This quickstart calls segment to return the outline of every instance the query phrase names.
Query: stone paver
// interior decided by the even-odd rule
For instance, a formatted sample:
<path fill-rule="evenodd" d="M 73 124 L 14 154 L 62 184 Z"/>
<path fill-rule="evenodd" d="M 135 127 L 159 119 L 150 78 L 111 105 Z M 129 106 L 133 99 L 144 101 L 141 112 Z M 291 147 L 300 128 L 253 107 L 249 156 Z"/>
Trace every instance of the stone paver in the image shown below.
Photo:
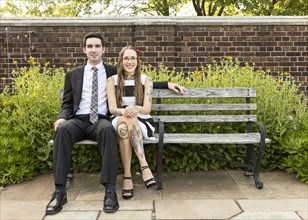
<path fill-rule="evenodd" d="M 235 181 L 238 188 L 245 196 L 245 198 L 250 199 L 286 199 L 291 198 L 306 199 L 308 195 L 308 185 L 299 182 L 299 180 L 292 175 L 284 171 L 279 170 L 275 171 L 261 173 L 260 176 L 261 181 L 263 181 L 264 185 L 263 189 L 260 190 L 250 186 L 254 185 L 253 177 L 247 177 L 250 181 L 245 180 L 241 172 L 233 170 L 226 171 L 230 174 L 231 178 Z"/>
<path fill-rule="evenodd" d="M 296 213 L 304 220 L 308 220 L 308 212 L 303 212 L 301 211 Z"/>
<path fill-rule="evenodd" d="M 96 220 L 99 215 L 99 212 L 97 211 L 61 211 L 61 212 L 55 215 L 49 215 L 45 216 L 44 220 Z"/>
<path fill-rule="evenodd" d="M 241 212 L 239 208 L 234 202 L 234 201 L 230 199 L 218 200 L 213 199 L 211 200 L 163 200 L 155 201 L 156 220 L 163 219 L 226 219 L 231 217 Z"/>
<path fill-rule="evenodd" d="M 18 184 L 7 186 L 5 190 L 0 193 L 0 220 L 73 220 L 77 219 L 88 220 L 118 219 L 123 220 L 141 219 L 146 220 L 179 219 L 218 219 L 275 220 L 294 219 L 307 220 L 308 194 L 308 186 L 300 182 L 294 175 L 283 171 L 261 172 L 261 179 L 264 183 L 264 189 L 255 189 L 253 178 L 244 176 L 242 171 L 230 170 L 219 170 L 217 171 L 181 173 L 177 172 L 163 173 L 163 190 L 159 191 L 154 188 L 145 189 L 141 175 L 134 175 L 134 197 L 130 200 L 124 200 L 121 195 L 123 176 L 119 175 L 117 181 L 117 190 L 120 207 L 116 213 L 110 214 L 103 213 L 103 205 L 104 189 L 99 183 L 99 173 L 76 173 L 74 179 L 67 183 L 68 202 L 59 214 L 45 216 L 45 209 L 54 190 L 52 173 L 37 176 L 32 180 Z"/>
<path fill-rule="evenodd" d="M 262 212 L 283 211 L 300 211 L 307 212 L 308 203 L 308 199 L 260 199 L 256 200 L 238 200 L 238 202 L 241 207 L 244 211 L 256 211 Z"/>
<path fill-rule="evenodd" d="M 95 210 L 95 211 L 99 210 L 103 210 L 103 202 L 102 200 L 90 201 L 91 200 L 81 201 L 78 200 L 74 201 L 70 201 L 66 204 L 64 205 L 63 210 L 66 211 L 86 211 Z M 125 201 L 123 199 L 119 199 L 119 204 L 120 206 L 119 210 L 124 211 L 134 210 L 137 211 L 149 210 L 153 210 L 153 201 L 151 200 L 133 200 L 133 199 Z"/>
<path fill-rule="evenodd" d="M 300 220 L 301 218 L 294 212 L 244 212 L 239 215 L 231 219 L 234 220 Z"/>
<path fill-rule="evenodd" d="M 214 172 L 192 172 L 188 175 L 185 173 L 174 172 L 170 173 L 165 173 L 163 176 L 164 185 L 163 186 L 163 199 L 169 199 L 167 200 L 176 199 L 216 199 L 224 199 L 228 198 L 232 199 L 239 198 L 246 198 L 244 194 L 240 191 L 238 187 L 227 172 L 223 170 L 219 170 Z M 242 178 L 250 187 L 254 188 L 254 182 L 250 183 L 249 179 L 242 175 Z M 198 190 L 191 190 L 196 189 Z"/>
<path fill-rule="evenodd" d="M 0 208 L 0 219 L 3 220 L 41 220 L 42 218 L 45 214 L 45 208 L 48 201 L 44 202 L 40 201 L 32 201 L 34 200 L 28 201 L 2 201 L 1 199 Z"/>
<path fill-rule="evenodd" d="M 132 199 L 128 200 L 119 199 L 120 209 L 125 211 L 132 210 L 139 211 L 148 210 L 153 211 L 154 201 L 150 200 L 134 200 L 135 198 Z"/>
<path fill-rule="evenodd" d="M 115 213 L 111 214 L 107 214 L 103 212 L 101 214 L 98 220 L 132 220 L 130 219 L 139 220 L 152 220 L 152 211 L 122 211 L 120 210 Z"/>

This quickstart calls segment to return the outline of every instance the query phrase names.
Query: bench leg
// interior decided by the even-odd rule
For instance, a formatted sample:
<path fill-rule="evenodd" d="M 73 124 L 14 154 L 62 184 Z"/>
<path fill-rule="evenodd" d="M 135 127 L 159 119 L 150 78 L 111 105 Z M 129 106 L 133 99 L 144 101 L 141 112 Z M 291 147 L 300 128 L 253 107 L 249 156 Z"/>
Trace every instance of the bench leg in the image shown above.
<path fill-rule="evenodd" d="M 258 153 L 258 158 L 257 156 L 254 168 L 254 174 L 255 184 L 256 188 L 261 189 L 263 188 L 263 182 L 260 181 L 260 174 L 261 162 L 265 149 L 265 128 L 263 124 L 264 123 L 259 122 L 260 137 L 260 141 Z"/>
<path fill-rule="evenodd" d="M 67 173 L 67 178 L 68 180 L 72 180 L 74 177 L 74 170 L 75 170 L 73 166 L 73 161 L 71 157 L 71 165 L 68 175 Z"/>
<path fill-rule="evenodd" d="M 74 177 L 74 169 L 72 168 L 70 168 L 70 170 L 68 174 L 67 175 L 68 180 L 72 180 Z"/>
<path fill-rule="evenodd" d="M 244 169 L 244 175 L 247 176 L 253 176 L 254 178 L 256 188 L 261 189 L 263 188 L 263 182 L 260 181 L 260 165 L 263 154 L 264 153 L 259 153 L 261 152 L 262 152 L 262 147 L 260 143 L 258 157 L 256 157 L 256 154 L 254 150 L 254 146 L 252 144 L 248 144 L 247 146 L 247 150 L 246 155 L 245 165 L 248 165 L 251 158 L 252 166 L 252 170 L 253 174 L 249 173 L 248 166 L 245 166 Z M 264 150 L 264 147 L 263 148 Z"/>
<path fill-rule="evenodd" d="M 164 135 L 163 137 L 164 131 L 164 126 L 163 122 L 159 121 L 159 139 L 157 153 L 157 188 L 158 190 L 162 190 L 163 186 L 162 185 L 162 173 L 163 169 L 162 165 L 163 147 Z"/>
<path fill-rule="evenodd" d="M 256 158 L 256 163 L 254 169 L 254 174 L 255 184 L 256 188 L 261 189 L 263 188 L 263 182 L 260 181 L 260 174 L 261 160 L 263 156 L 264 152 L 265 144 L 261 142 L 259 146 L 259 150 L 257 160 Z"/>
<path fill-rule="evenodd" d="M 78 165 L 74 167 L 73 164 L 73 162 L 71 162 L 71 167 L 68 174 L 67 175 L 68 180 L 73 180 L 74 176 L 74 174 L 75 170 L 79 170 L 81 168 L 86 166 L 90 166 L 92 165 L 99 164 L 100 166 L 100 161 L 88 161 L 90 162 L 86 162 L 82 164 Z"/>
<path fill-rule="evenodd" d="M 252 169 L 254 169 L 255 165 L 255 157 L 254 148 L 253 144 L 247 144 L 246 147 L 247 145 L 246 153 L 246 157 L 244 167 L 244 175 L 247 176 L 252 176 L 253 174 L 249 172 L 249 168 L 250 160 L 252 160 Z"/>
<path fill-rule="evenodd" d="M 162 188 L 162 161 L 163 148 L 163 144 L 158 144 L 157 155 L 157 188 L 158 190 L 162 190 L 163 186 Z"/>

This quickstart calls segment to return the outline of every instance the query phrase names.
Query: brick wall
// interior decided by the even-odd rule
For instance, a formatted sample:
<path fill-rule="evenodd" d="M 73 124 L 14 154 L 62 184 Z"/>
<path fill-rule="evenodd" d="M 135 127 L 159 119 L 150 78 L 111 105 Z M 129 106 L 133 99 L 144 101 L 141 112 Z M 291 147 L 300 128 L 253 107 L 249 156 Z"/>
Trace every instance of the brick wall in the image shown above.
<path fill-rule="evenodd" d="M 48 62 L 58 67 L 66 67 L 67 63 L 79 65 L 85 63 L 86 59 L 82 51 L 82 38 L 89 31 L 101 32 L 107 43 L 105 56 L 106 60 L 110 58 L 114 61 L 122 47 L 130 44 L 135 46 L 142 51 L 142 59 L 144 63 L 156 66 L 161 62 L 169 67 L 176 67 L 176 70 L 186 72 L 195 70 L 215 60 L 219 60 L 227 56 L 237 57 L 241 62 L 253 63 L 258 67 L 269 69 L 275 74 L 279 72 L 289 72 L 295 77 L 297 82 L 303 83 L 302 89 L 308 95 L 308 16 L 296 17 L 283 17 L 168 17 L 118 18 L 73 18 L 69 19 L 55 18 L 0 18 L 0 92 L 5 84 L 9 84 L 12 70 L 17 66 L 12 62 L 17 61 L 19 66 L 27 65 L 26 61 L 31 55 L 42 64 Z"/>

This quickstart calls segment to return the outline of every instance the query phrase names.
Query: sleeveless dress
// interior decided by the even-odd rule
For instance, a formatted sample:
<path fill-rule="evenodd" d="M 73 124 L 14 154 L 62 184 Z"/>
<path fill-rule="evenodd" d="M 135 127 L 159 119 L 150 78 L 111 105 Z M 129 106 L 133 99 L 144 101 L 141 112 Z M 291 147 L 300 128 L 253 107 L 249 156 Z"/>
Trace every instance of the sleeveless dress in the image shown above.
<path fill-rule="evenodd" d="M 152 124 L 154 123 L 153 119 L 152 118 L 149 114 L 146 115 L 138 113 L 137 116 L 140 128 L 142 132 L 145 139 L 155 140 L 153 134 L 155 130 L 155 129 Z M 125 96 L 123 96 L 122 101 L 123 108 L 127 106 L 128 105 L 135 105 L 134 86 L 134 80 L 127 80 L 129 79 L 125 80 L 124 81 Z M 115 115 L 111 116 L 112 124 L 115 130 L 117 131 L 117 123 L 119 116 L 113 116 Z M 145 74 L 141 74 L 141 82 L 144 87 L 144 85 L 147 77 Z M 116 87 L 117 85 L 118 77 L 117 75 L 112 75 Z"/>

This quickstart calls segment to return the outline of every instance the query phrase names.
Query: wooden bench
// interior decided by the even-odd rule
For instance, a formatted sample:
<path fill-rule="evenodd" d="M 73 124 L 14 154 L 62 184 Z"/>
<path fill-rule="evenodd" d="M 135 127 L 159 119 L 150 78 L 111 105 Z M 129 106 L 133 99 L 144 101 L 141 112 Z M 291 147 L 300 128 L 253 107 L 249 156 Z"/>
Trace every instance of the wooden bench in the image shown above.
<path fill-rule="evenodd" d="M 251 99 L 257 97 L 255 88 L 187 88 L 184 96 L 165 89 L 154 89 L 153 94 L 152 117 L 157 124 L 156 141 L 145 140 L 143 144 L 153 144 L 157 145 L 157 166 L 156 179 L 158 189 L 162 189 L 163 153 L 163 147 L 167 144 L 178 144 L 201 153 L 210 154 L 199 150 L 197 145 L 193 147 L 189 147 L 190 144 L 195 144 L 243 145 L 247 146 L 245 164 L 234 161 L 226 161 L 241 164 L 244 168 L 244 173 L 246 176 L 253 175 L 256 188 L 260 189 L 263 188 L 263 184 L 260 180 L 260 165 L 262 157 L 264 153 L 265 144 L 271 141 L 265 137 L 265 129 L 262 123 L 257 121 L 257 116 L 251 111 L 256 111 L 257 107 L 256 103 L 251 103 Z M 241 133 L 221 133 L 209 134 L 184 132 L 186 133 L 165 133 L 165 125 L 168 123 L 245 123 L 246 130 Z M 96 142 L 89 140 L 83 140 L 75 144 L 97 144 Z M 253 123 L 257 123 L 258 131 L 253 131 Z M 220 155 L 209 155 L 221 159 L 225 159 Z M 256 144 L 258 147 L 258 152 L 256 156 L 255 149 Z M 252 174 L 248 174 L 251 167 Z M 216 99 L 216 103 L 211 101 Z M 225 100 L 233 100 L 229 102 Z M 48 143 L 52 144 L 52 140 Z"/>

